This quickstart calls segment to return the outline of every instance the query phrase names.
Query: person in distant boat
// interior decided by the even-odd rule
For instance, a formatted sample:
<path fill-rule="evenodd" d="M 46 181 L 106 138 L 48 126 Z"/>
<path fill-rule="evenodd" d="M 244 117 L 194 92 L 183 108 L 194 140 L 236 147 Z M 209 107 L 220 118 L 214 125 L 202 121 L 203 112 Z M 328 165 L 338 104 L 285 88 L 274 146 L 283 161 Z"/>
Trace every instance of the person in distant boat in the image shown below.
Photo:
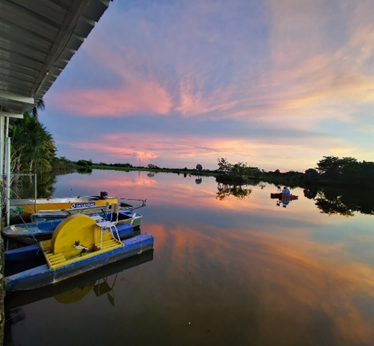
<path fill-rule="evenodd" d="M 289 201 L 287 200 L 283 200 L 282 203 L 283 207 L 286 208 L 289 203 Z"/>
<path fill-rule="evenodd" d="M 291 194 L 289 189 L 285 186 L 282 191 L 282 194 L 285 195 L 290 195 Z"/>

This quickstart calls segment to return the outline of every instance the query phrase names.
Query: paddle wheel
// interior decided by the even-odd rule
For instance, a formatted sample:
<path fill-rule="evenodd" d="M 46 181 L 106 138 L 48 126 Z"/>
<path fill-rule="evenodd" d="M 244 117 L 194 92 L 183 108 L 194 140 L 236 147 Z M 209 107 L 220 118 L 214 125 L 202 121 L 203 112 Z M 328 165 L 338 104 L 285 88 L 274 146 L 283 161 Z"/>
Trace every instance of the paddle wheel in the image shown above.
<path fill-rule="evenodd" d="M 65 219 L 58 225 L 53 233 L 52 239 L 40 242 L 40 245 L 44 252 L 48 264 L 51 269 L 55 268 L 78 261 L 84 256 L 90 256 L 119 247 L 123 246 L 122 242 L 115 238 L 110 229 L 100 227 L 93 219 L 86 215 L 80 214 L 76 214 Z"/>

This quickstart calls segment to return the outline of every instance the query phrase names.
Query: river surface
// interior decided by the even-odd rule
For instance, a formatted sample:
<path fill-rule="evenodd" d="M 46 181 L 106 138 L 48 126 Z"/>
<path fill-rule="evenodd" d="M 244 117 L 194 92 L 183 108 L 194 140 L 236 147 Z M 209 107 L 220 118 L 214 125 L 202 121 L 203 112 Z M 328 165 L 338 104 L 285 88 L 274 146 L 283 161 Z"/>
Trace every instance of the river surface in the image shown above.
<path fill-rule="evenodd" d="M 220 191 L 215 178 L 161 173 L 106 171 L 95 170 L 90 174 L 71 174 L 58 176 L 54 192 L 55 197 L 79 195 L 97 195 L 103 190 L 113 196 L 136 199 L 147 199 L 147 206 L 138 210 L 143 216 L 141 231 L 151 233 L 155 239 L 154 250 L 48 288 L 8 295 L 5 300 L 6 324 L 4 345 L 70 345 L 215 345 L 319 345 L 374 345 L 374 216 L 355 212 L 349 217 L 332 213 L 326 214 L 316 207 L 316 200 L 305 198 L 302 188 L 295 188 L 290 191 L 300 197 L 284 206 L 269 195 L 277 190 L 274 185 L 263 183 L 253 186 L 248 185 L 239 197 Z M 131 201 L 135 207 L 139 201 Z"/>

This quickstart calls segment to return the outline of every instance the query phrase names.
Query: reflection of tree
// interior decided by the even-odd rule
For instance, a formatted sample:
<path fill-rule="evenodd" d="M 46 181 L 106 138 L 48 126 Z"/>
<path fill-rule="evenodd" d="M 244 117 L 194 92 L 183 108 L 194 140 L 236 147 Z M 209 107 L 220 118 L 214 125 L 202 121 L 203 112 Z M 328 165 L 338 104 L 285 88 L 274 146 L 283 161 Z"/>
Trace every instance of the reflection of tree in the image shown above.
<path fill-rule="evenodd" d="M 148 175 L 146 176 L 150 177 L 154 177 L 156 175 L 152 172 L 150 172 L 146 174 Z"/>
<path fill-rule="evenodd" d="M 92 172 L 92 168 L 89 166 L 79 166 L 79 168 L 77 170 L 78 173 L 81 174 L 90 174 L 90 176 Z"/>
<path fill-rule="evenodd" d="M 349 217 L 354 216 L 353 212 L 345 205 L 338 200 L 334 201 L 330 201 L 322 198 L 317 198 L 316 201 L 316 205 L 321 211 L 323 213 L 331 215 L 334 214 L 341 215 Z"/>
<path fill-rule="evenodd" d="M 304 194 L 305 197 L 309 199 L 314 199 L 316 197 L 317 193 L 317 189 L 315 188 L 307 188 L 303 190 Z"/>
<path fill-rule="evenodd" d="M 196 178 L 195 181 L 196 184 L 201 184 L 202 182 L 202 178 L 200 177 L 198 178 Z"/>
<path fill-rule="evenodd" d="M 37 190 L 38 198 L 46 198 L 52 196 L 55 190 L 54 185 L 56 183 L 57 179 L 55 174 L 42 173 L 44 174 L 38 174 L 38 186 Z"/>
<path fill-rule="evenodd" d="M 231 185 L 223 184 L 219 183 L 217 187 L 217 194 L 216 198 L 220 200 L 224 200 L 228 196 L 232 195 L 239 199 L 239 200 L 243 200 L 250 195 L 252 191 L 251 189 L 243 188 L 242 185 Z"/>
<path fill-rule="evenodd" d="M 35 192 L 35 177 L 33 174 L 29 175 L 18 175 L 14 174 L 11 189 L 11 198 L 34 198 Z M 55 189 L 53 186 L 56 182 L 56 175 L 46 172 L 45 173 L 37 174 L 37 198 L 45 198 L 49 197 L 53 195 Z"/>
<path fill-rule="evenodd" d="M 367 189 L 349 189 L 328 187 L 318 191 L 316 202 L 316 206 L 320 209 L 322 213 L 343 215 L 348 217 L 353 216 L 355 211 L 364 214 L 374 215 L 374 191 Z"/>

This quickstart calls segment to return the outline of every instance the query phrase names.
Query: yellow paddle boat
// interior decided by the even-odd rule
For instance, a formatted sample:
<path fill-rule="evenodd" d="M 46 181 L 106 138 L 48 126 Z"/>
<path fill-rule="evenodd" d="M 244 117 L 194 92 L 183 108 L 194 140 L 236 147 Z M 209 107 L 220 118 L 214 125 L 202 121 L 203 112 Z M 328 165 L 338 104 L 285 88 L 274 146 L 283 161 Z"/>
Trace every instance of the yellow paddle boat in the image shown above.
<path fill-rule="evenodd" d="M 145 251 L 153 249 L 154 239 L 152 235 L 146 233 L 121 241 L 116 226 L 114 222 L 106 221 L 98 223 L 87 215 L 77 214 L 64 219 L 56 228 L 52 235 L 52 239 L 39 242 L 39 246 L 45 257 L 45 264 L 5 277 L 5 288 L 7 292 L 18 290 L 23 290 L 32 289 L 55 283 L 116 261 L 139 254 Z"/>

